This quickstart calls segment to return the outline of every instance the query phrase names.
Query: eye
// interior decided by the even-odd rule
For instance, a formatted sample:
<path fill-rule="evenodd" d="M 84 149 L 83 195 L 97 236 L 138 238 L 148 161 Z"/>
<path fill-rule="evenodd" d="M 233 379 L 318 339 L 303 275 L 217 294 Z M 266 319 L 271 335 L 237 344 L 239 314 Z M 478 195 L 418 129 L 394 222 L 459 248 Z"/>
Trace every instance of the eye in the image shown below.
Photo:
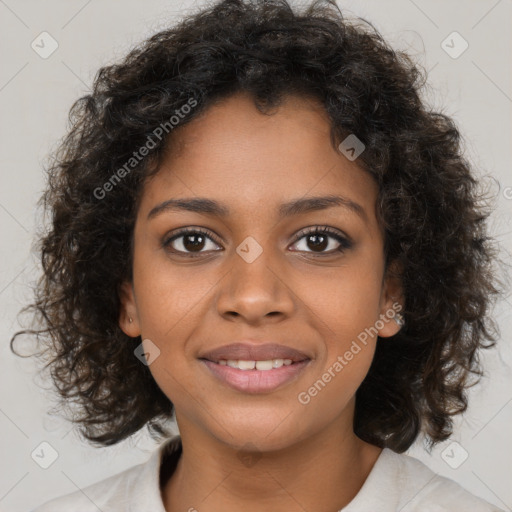
<path fill-rule="evenodd" d="M 326 226 L 313 226 L 297 234 L 293 243 L 302 242 L 298 244 L 299 248 L 294 250 L 314 253 L 318 253 L 319 256 L 327 255 L 331 255 L 336 252 L 341 252 L 352 247 L 352 242 L 350 241 L 338 231 Z M 334 239 L 336 242 L 330 243 L 329 239 Z M 312 249 L 312 251 L 307 251 L 308 247 Z M 325 251 L 329 246 L 331 250 Z"/>
<path fill-rule="evenodd" d="M 293 244 L 300 246 L 293 251 L 308 252 L 316 256 L 328 256 L 337 252 L 341 252 L 352 247 L 352 242 L 337 230 L 326 226 L 313 226 L 298 233 L 294 238 Z M 202 228 L 192 228 L 188 227 L 180 230 L 164 239 L 162 246 L 169 252 L 176 255 L 193 258 L 208 252 L 223 250 L 218 248 L 221 243 L 215 235 L 209 231 Z M 331 250 L 326 251 L 327 247 Z"/>
<path fill-rule="evenodd" d="M 162 244 L 165 249 L 172 253 L 187 257 L 197 257 L 196 254 L 200 254 L 212 250 L 216 250 L 215 248 L 219 243 L 216 236 L 207 230 L 200 228 L 185 228 L 165 239 Z"/>

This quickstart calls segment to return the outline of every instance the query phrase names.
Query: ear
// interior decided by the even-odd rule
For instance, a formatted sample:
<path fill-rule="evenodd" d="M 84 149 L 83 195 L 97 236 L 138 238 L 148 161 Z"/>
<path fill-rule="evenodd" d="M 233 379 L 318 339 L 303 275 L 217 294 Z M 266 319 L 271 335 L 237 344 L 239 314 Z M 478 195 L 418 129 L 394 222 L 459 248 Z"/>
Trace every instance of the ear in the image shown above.
<path fill-rule="evenodd" d="M 380 306 L 380 323 L 378 320 L 376 326 L 383 326 L 378 331 L 378 336 L 383 337 L 389 337 L 394 335 L 401 329 L 401 325 L 396 321 L 400 316 L 405 306 L 402 281 L 403 267 L 398 260 L 393 260 L 388 266 L 383 282 Z"/>
<path fill-rule="evenodd" d="M 133 337 L 141 336 L 140 327 L 134 293 L 133 283 L 126 281 L 119 286 L 119 296 L 121 305 L 119 319 L 119 326 L 128 336 Z"/>

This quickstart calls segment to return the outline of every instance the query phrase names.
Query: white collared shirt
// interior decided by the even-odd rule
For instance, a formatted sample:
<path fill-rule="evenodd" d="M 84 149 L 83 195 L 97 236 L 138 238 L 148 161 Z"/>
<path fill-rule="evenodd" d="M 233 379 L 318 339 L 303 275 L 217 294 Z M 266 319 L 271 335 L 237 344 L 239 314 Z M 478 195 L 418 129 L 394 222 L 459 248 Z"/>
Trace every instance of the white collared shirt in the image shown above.
<path fill-rule="evenodd" d="M 398 454 L 387 448 L 384 448 L 361 489 L 351 502 L 341 510 L 345 512 L 504 512 L 498 508 L 474 496 L 453 480 L 441 476 L 435 473 L 419 460 L 404 454 Z M 137 465 L 83 489 L 49 501 L 30 512 L 172 512 L 165 510 L 160 492 L 160 471 L 163 455 L 171 458 L 175 468 L 181 452 L 181 437 L 177 435 L 163 442 L 151 455 L 148 461 Z"/>

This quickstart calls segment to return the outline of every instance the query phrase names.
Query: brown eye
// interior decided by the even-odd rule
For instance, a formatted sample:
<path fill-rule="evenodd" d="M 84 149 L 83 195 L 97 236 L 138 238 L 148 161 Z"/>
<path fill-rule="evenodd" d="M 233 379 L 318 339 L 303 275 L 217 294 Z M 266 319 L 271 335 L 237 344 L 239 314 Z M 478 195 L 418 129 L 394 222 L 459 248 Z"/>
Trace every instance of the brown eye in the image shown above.
<path fill-rule="evenodd" d="M 195 253 L 199 255 L 203 253 L 217 250 L 218 245 L 214 239 L 215 237 L 207 231 L 197 228 L 186 228 L 188 229 L 181 230 L 165 240 L 163 243 L 164 248 L 173 254 L 177 254 L 189 257 L 195 257 Z"/>
<path fill-rule="evenodd" d="M 331 228 L 327 227 L 313 227 L 298 234 L 293 244 L 302 246 L 294 250 L 306 252 L 317 253 L 320 255 L 330 255 L 338 251 L 341 252 L 352 247 L 352 243 L 345 237 Z M 304 240 L 301 244 L 297 244 L 297 242 L 301 241 Z"/>

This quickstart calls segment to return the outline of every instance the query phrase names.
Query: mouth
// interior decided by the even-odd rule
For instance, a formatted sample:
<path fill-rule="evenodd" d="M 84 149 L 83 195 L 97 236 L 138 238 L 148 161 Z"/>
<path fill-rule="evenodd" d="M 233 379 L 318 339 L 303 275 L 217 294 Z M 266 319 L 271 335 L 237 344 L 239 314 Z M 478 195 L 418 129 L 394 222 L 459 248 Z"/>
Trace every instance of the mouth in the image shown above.
<path fill-rule="evenodd" d="M 298 378 L 312 360 L 306 360 L 284 364 L 284 360 L 247 361 L 243 360 L 235 361 L 232 360 L 215 362 L 203 359 L 200 360 L 208 370 L 210 374 L 227 386 L 238 391 L 251 394 L 268 393 Z M 275 363 L 276 367 L 268 368 L 274 365 Z M 249 366 L 254 366 L 254 368 L 247 368 Z M 269 369 L 257 369 L 263 367 Z M 241 370 L 240 366 L 246 368 Z"/>
<path fill-rule="evenodd" d="M 279 359 L 257 360 L 231 360 L 233 359 L 226 360 L 222 359 L 217 361 L 210 361 L 223 366 L 227 366 L 244 371 L 253 370 L 268 371 L 274 369 L 280 368 L 283 366 L 287 366 L 301 362 L 302 361 L 294 361 L 291 359 Z"/>
<path fill-rule="evenodd" d="M 242 361 L 249 362 L 278 361 L 282 360 L 284 365 L 284 361 L 295 363 L 310 359 L 309 355 L 294 348 L 283 345 L 272 343 L 256 343 L 238 342 L 216 348 L 200 355 L 199 358 L 211 361 L 217 363 L 221 361 Z"/>
<path fill-rule="evenodd" d="M 243 343 L 238 343 L 218 348 L 203 355 L 199 359 L 213 377 L 229 387 L 245 393 L 253 394 L 270 392 L 298 378 L 312 360 L 309 356 L 295 349 L 281 345 L 272 344 L 254 345 Z"/>

